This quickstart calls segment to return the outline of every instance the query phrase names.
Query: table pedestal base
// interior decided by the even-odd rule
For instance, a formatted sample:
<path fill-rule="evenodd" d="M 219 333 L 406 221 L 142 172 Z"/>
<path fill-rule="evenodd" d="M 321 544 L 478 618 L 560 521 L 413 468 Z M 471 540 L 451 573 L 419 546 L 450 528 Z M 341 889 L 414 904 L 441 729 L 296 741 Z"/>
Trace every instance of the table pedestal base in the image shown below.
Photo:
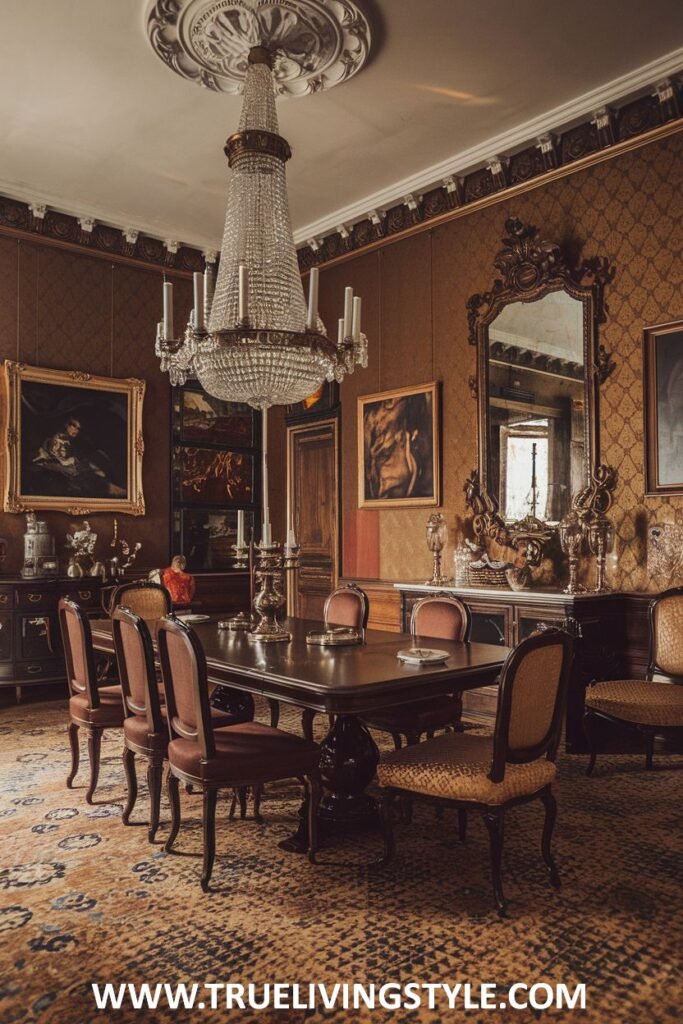
<path fill-rule="evenodd" d="M 379 759 L 379 751 L 369 732 L 354 715 L 342 715 L 337 717 L 331 730 L 321 744 L 320 768 L 326 791 L 321 801 L 318 819 L 319 845 L 325 845 L 331 838 L 370 828 L 377 828 L 379 823 L 377 801 L 365 791 L 374 777 Z M 299 812 L 301 822 L 296 832 L 278 845 L 289 852 L 305 853 L 308 845 L 307 828 L 307 805 L 305 801 Z"/>

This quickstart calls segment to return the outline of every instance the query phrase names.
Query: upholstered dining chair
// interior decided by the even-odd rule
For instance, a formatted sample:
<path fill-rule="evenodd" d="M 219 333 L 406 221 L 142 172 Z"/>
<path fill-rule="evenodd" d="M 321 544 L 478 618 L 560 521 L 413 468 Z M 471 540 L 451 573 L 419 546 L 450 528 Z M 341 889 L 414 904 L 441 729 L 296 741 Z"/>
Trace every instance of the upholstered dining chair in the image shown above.
<path fill-rule="evenodd" d="M 323 612 L 325 628 L 338 627 L 345 627 L 357 630 L 364 637 L 369 615 L 369 602 L 366 593 L 354 583 L 344 585 L 331 592 L 325 602 Z M 305 708 L 302 715 L 302 729 L 304 736 L 308 739 L 313 740 L 313 723 L 316 712 Z M 334 716 L 328 716 L 330 726 L 334 725 Z"/>
<path fill-rule="evenodd" d="M 59 601 L 58 615 L 64 650 L 67 676 L 70 693 L 69 706 L 70 723 L 68 732 L 71 750 L 71 770 L 66 782 L 68 788 L 72 788 L 73 781 L 78 771 L 80 758 L 79 731 L 82 727 L 86 733 L 90 766 L 90 780 L 85 802 L 92 804 L 99 776 L 102 732 L 107 728 L 122 728 L 124 715 L 121 685 L 98 685 L 90 625 L 87 617 L 76 603 L 64 598 Z"/>
<path fill-rule="evenodd" d="M 430 739 L 438 729 L 459 729 L 462 711 L 462 694 L 456 694 L 428 698 L 411 704 L 379 711 L 363 717 L 363 722 L 368 728 L 391 734 L 396 749 L 401 748 L 403 737 L 409 745 L 418 743 L 424 733 Z M 457 598 L 446 595 L 427 596 L 416 602 L 411 613 L 411 635 L 435 640 L 468 641 L 471 629 L 471 617 L 468 608 Z"/>
<path fill-rule="evenodd" d="M 404 794 L 442 806 L 456 806 L 460 815 L 479 810 L 483 816 L 489 835 L 495 905 L 501 917 L 506 911 L 501 872 L 504 814 L 515 805 L 538 799 L 545 805 L 545 818 L 541 847 L 552 885 L 559 888 L 560 878 L 550 849 L 556 814 L 556 802 L 551 788 L 557 774 L 555 764 L 572 662 L 572 640 L 564 631 L 549 630 L 525 638 L 508 656 L 501 674 L 496 722 L 493 736 L 451 732 L 383 755 L 378 766 L 378 779 L 383 789 L 382 810 L 385 841 L 384 864 L 390 860 L 394 850 L 392 817 L 394 801 Z"/>
<path fill-rule="evenodd" d="M 124 741 L 124 767 L 126 776 L 128 796 L 122 815 L 123 824 L 127 826 L 137 798 L 136 754 L 147 759 L 147 780 L 150 799 L 149 842 L 154 841 L 159 824 L 163 763 L 167 756 L 169 733 L 163 688 L 157 679 L 151 633 L 144 619 L 124 607 L 118 607 L 112 613 L 112 629 L 126 716 L 123 723 Z M 228 712 L 210 706 L 210 714 L 214 729 L 253 719 L 253 705 L 247 705 L 239 712 Z M 246 793 L 238 793 L 234 799 L 232 813 L 239 798 L 242 817 L 246 816 Z M 258 817 L 259 793 L 255 802 L 255 816 Z"/>
<path fill-rule="evenodd" d="M 208 698 L 206 661 L 202 648 L 194 632 L 179 620 L 167 616 L 159 622 L 157 638 L 165 692 L 170 735 L 168 750 L 169 771 L 168 786 L 172 817 L 170 833 L 164 849 L 171 852 L 181 824 L 179 782 L 189 783 L 203 794 L 203 867 L 200 884 L 204 892 L 208 891 L 215 855 L 215 818 L 218 790 L 227 788 L 235 790 L 261 786 L 267 782 L 296 777 L 304 784 L 308 799 L 309 859 L 314 862 L 317 844 L 317 814 L 321 791 L 319 767 L 320 751 L 316 743 L 254 721 L 217 728 L 213 726 Z"/>
<path fill-rule="evenodd" d="M 646 769 L 653 769 L 654 742 L 657 735 L 683 735 L 683 587 L 668 589 L 653 599 L 649 607 L 649 662 L 645 680 L 612 680 L 595 683 L 587 689 L 585 697 L 584 730 L 590 746 L 590 758 L 587 774 L 592 774 L 596 761 L 600 721 L 613 722 L 626 729 L 638 732 L 644 737 L 646 752 Z"/>
<path fill-rule="evenodd" d="M 136 755 L 146 758 L 150 809 L 148 839 L 153 843 L 159 826 L 162 776 L 169 738 L 168 727 L 162 708 L 162 703 L 157 680 L 151 634 L 145 620 L 125 607 L 116 607 L 112 614 L 112 631 L 126 715 L 123 722 L 124 744 L 123 760 L 128 794 L 122 817 L 123 824 L 127 826 L 137 798 Z"/>

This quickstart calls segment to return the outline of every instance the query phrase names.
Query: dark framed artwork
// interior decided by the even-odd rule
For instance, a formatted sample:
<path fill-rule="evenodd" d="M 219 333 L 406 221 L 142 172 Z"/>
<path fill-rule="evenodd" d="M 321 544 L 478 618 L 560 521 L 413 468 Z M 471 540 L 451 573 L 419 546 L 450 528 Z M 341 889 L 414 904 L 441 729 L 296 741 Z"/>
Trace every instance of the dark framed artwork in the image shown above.
<path fill-rule="evenodd" d="M 178 501 L 183 505 L 214 506 L 242 506 L 252 504 L 254 492 L 254 457 L 250 453 L 184 445 L 175 445 L 173 451 L 173 468 L 174 488 Z"/>
<path fill-rule="evenodd" d="M 143 437 L 142 414 L 145 385 L 143 380 L 100 377 L 77 371 L 65 371 L 33 367 L 6 360 L 2 376 L 3 437 L 2 468 L 4 511 L 59 510 L 81 515 L 103 510 L 143 516 L 145 509 L 142 484 Z"/>
<path fill-rule="evenodd" d="M 237 539 L 237 509 L 197 509 L 181 508 L 175 512 L 174 534 L 178 548 L 186 556 L 188 571 L 213 571 L 232 569 L 236 556 L 233 549 Z M 248 541 L 253 535 L 255 512 L 245 511 L 245 535 Z"/>
<path fill-rule="evenodd" d="M 683 494 L 683 320 L 647 327 L 644 332 L 643 352 L 644 368 L 645 466 L 646 479 L 645 486 L 646 494 L 651 496 Z"/>
<path fill-rule="evenodd" d="M 358 469 L 359 507 L 366 508 L 434 506 L 440 504 L 440 482 L 439 391 L 438 384 L 434 382 L 425 385 L 406 387 L 358 398 Z"/>
<path fill-rule="evenodd" d="M 327 415 L 339 406 L 339 385 L 337 381 L 325 381 L 321 383 L 318 389 L 302 401 L 287 406 L 287 423 L 295 423 Z"/>
<path fill-rule="evenodd" d="M 220 400 L 202 391 L 185 387 L 177 390 L 176 399 L 178 406 L 176 419 L 178 440 L 194 444 L 213 444 L 230 447 L 247 448 L 254 446 L 256 433 L 255 412 L 249 405 Z"/>

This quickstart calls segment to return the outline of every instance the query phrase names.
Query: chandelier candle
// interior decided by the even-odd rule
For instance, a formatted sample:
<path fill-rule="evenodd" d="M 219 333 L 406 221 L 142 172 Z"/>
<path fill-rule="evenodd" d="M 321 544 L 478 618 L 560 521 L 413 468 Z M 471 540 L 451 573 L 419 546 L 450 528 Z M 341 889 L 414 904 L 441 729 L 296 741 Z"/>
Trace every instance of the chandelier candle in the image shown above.
<path fill-rule="evenodd" d="M 172 283 L 164 282 L 163 287 L 163 332 L 164 340 L 170 339 L 174 337 L 173 306 L 173 287 Z"/>
<path fill-rule="evenodd" d="M 316 266 L 310 269 L 309 282 L 309 297 L 308 306 L 307 329 L 311 331 L 316 329 L 318 318 L 319 269 Z"/>
<path fill-rule="evenodd" d="M 204 330 L 203 285 L 203 275 L 196 271 L 193 275 L 194 307 L 194 324 L 195 330 L 200 331 Z"/>

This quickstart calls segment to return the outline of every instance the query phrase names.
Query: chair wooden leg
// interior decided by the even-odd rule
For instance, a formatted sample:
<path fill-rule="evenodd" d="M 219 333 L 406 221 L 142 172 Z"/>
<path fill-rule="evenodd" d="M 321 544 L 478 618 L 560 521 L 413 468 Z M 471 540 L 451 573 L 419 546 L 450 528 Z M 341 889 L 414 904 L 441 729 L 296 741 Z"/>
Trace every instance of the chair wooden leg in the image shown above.
<path fill-rule="evenodd" d="M 279 722 L 280 710 L 280 704 L 276 699 L 268 698 L 268 702 L 270 707 L 270 713 L 271 719 L 270 724 L 272 728 L 277 728 Z"/>
<path fill-rule="evenodd" d="M 77 723 L 72 721 L 69 725 L 68 730 L 71 753 L 71 770 L 66 782 L 67 788 L 72 788 L 74 779 L 78 771 L 80 758 L 79 739 L 79 727 Z"/>
<path fill-rule="evenodd" d="M 506 901 L 504 895 L 502 883 L 502 860 L 504 825 L 503 812 L 498 809 L 489 808 L 483 815 L 489 834 L 491 866 L 495 905 L 500 916 L 506 916 Z"/>
<path fill-rule="evenodd" d="M 318 814 L 320 801 L 322 793 L 322 784 L 320 772 L 316 769 L 304 778 L 308 803 L 308 858 L 311 863 L 315 863 L 318 846 Z"/>
<path fill-rule="evenodd" d="M 205 788 L 203 792 L 203 867 L 201 879 L 201 887 L 204 892 L 208 892 L 215 856 L 215 824 L 216 808 L 218 791 L 214 788 Z"/>
<path fill-rule="evenodd" d="M 646 757 L 646 770 L 653 770 L 653 765 L 654 747 L 655 737 L 654 733 L 650 732 L 645 734 Z"/>
<path fill-rule="evenodd" d="M 260 807 L 263 790 L 262 784 L 258 784 L 254 786 L 253 795 L 253 807 L 254 811 L 253 815 L 256 822 L 261 823 L 263 819 L 260 813 Z"/>
<path fill-rule="evenodd" d="M 90 764 L 90 781 L 89 788 L 86 794 L 86 803 L 92 804 L 94 795 L 99 777 L 102 730 L 98 728 L 88 727 L 87 731 L 88 739 L 88 752 Z"/>
<path fill-rule="evenodd" d="M 556 819 L 557 809 L 556 800 L 549 786 L 541 791 L 541 799 L 545 808 L 545 818 L 542 837 L 542 852 L 543 860 L 548 868 L 551 883 L 555 888 L 559 888 L 561 884 L 555 861 L 552 856 L 551 847 L 552 836 Z"/>
<path fill-rule="evenodd" d="M 313 721 L 316 713 L 310 709 L 304 709 L 302 713 L 302 718 L 301 722 L 303 735 L 307 740 L 312 741 L 313 739 Z"/>
<path fill-rule="evenodd" d="M 180 827 L 181 819 L 179 791 L 179 781 L 169 769 L 168 778 L 168 794 L 171 811 L 171 823 L 170 832 L 165 844 L 164 848 L 167 853 L 171 852 Z"/>
<path fill-rule="evenodd" d="M 464 842 L 466 840 L 467 826 L 467 811 L 463 808 L 458 808 L 458 834 L 460 841 Z"/>
<path fill-rule="evenodd" d="M 150 803 L 150 814 L 148 834 L 148 840 L 150 843 L 154 842 L 159 825 L 160 815 L 160 806 L 163 768 L 163 759 L 158 756 L 149 756 L 148 761 L 147 777 Z"/>
<path fill-rule="evenodd" d="M 583 720 L 583 730 L 589 746 L 590 759 L 586 774 L 591 777 L 595 766 L 597 755 L 597 741 L 595 721 L 594 716 L 589 712 L 585 712 Z"/>
<path fill-rule="evenodd" d="M 127 801 L 122 813 L 122 823 L 128 826 L 130 816 L 134 808 L 137 797 L 137 779 L 134 752 L 127 747 L 124 747 L 123 756 L 123 764 L 127 787 Z"/>
<path fill-rule="evenodd" d="M 388 790 L 384 790 L 382 796 L 380 803 L 380 813 L 382 830 L 384 842 L 384 853 L 381 863 L 385 865 L 391 861 L 395 853 L 395 840 L 393 826 L 394 794 Z"/>

